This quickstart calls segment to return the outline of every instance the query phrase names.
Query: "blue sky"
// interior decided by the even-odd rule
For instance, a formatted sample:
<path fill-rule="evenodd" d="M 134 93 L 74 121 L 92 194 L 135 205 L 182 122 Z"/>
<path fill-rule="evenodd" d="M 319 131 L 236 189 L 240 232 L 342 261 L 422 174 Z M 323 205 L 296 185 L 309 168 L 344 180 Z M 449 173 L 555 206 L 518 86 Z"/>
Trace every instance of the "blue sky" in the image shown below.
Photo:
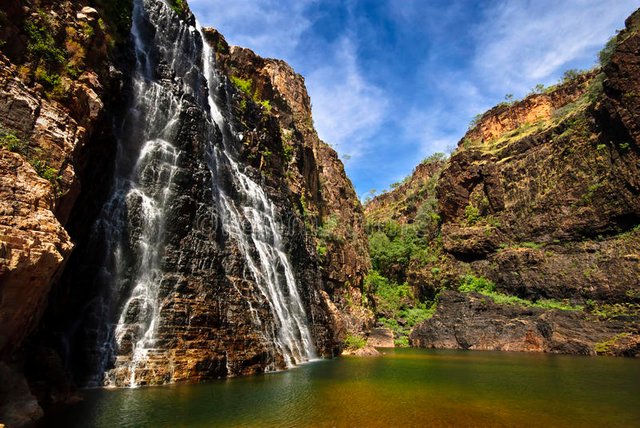
<path fill-rule="evenodd" d="M 451 150 L 463 135 L 473 117 L 503 100 L 507 92 L 523 98 L 537 83 L 553 84 L 570 68 L 589 68 L 595 65 L 598 52 L 615 31 L 623 27 L 625 18 L 639 6 L 631 0 L 341 0 L 189 0 L 191 7 L 201 24 L 219 29 L 231 44 L 249 47 L 262 56 L 284 59 L 305 78 L 312 102 L 315 125 L 321 138 L 336 149 L 345 163 L 347 172 L 361 198 L 372 188 L 380 191 L 409 174 L 420 161 L 434 152 Z"/>

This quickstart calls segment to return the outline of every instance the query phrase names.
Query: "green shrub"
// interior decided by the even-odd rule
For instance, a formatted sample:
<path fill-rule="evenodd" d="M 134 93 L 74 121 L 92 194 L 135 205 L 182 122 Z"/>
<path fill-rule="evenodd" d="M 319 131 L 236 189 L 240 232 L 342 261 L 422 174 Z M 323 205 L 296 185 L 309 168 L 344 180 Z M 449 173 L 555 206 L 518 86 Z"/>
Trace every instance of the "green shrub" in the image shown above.
<path fill-rule="evenodd" d="M 414 244 L 412 240 L 405 236 L 394 236 L 391 238 L 384 232 L 375 232 L 369 236 L 369 248 L 373 267 L 381 272 L 386 276 L 391 276 L 408 265 L 414 250 Z"/>
<path fill-rule="evenodd" d="M 284 159 L 287 164 L 291 162 L 293 158 L 294 151 L 294 147 L 290 142 L 290 140 L 287 140 L 283 138 L 282 145 L 283 151 L 283 155 Z"/>
<path fill-rule="evenodd" d="M 546 90 L 545 85 L 540 83 L 539 83 L 530 91 L 529 95 L 541 94 L 545 92 Z"/>
<path fill-rule="evenodd" d="M 375 293 L 379 289 L 384 287 L 388 285 L 388 279 L 382 276 L 379 272 L 372 268 L 368 273 L 364 281 L 364 290 L 368 293 Z"/>
<path fill-rule="evenodd" d="M 543 244 L 537 243 L 535 242 L 527 241 L 519 244 L 518 246 L 522 248 L 539 249 L 543 247 L 545 245 Z"/>
<path fill-rule="evenodd" d="M 247 100 L 243 98 L 244 99 L 241 99 L 239 104 L 239 108 L 242 113 L 245 113 L 247 109 Z"/>
<path fill-rule="evenodd" d="M 422 164 L 427 164 L 446 161 L 448 157 L 445 153 L 440 152 L 436 152 L 429 156 L 424 159 L 421 163 Z"/>
<path fill-rule="evenodd" d="M 341 241 L 340 237 L 336 234 L 339 222 L 339 217 L 335 214 L 333 214 L 328 217 L 324 219 L 323 223 L 318 227 L 317 234 L 318 238 L 324 241 L 340 242 Z"/>
<path fill-rule="evenodd" d="M 591 301 L 590 308 L 591 313 L 601 318 L 608 319 L 614 319 L 620 317 L 635 317 L 640 316 L 640 305 L 631 303 L 599 304 Z M 628 297 L 633 298 L 635 297 L 627 293 Z"/>
<path fill-rule="evenodd" d="M 394 345 L 397 347 L 409 347 L 409 339 L 408 337 L 403 335 L 395 339 L 394 340 Z"/>
<path fill-rule="evenodd" d="M 256 104 L 261 105 L 265 109 L 267 113 L 271 113 L 272 107 L 270 101 L 261 99 L 258 91 L 254 91 L 253 86 L 253 82 L 251 78 L 245 79 L 238 76 L 233 76 L 233 74 L 230 78 L 234 86 L 242 92 L 251 98 Z M 240 106 L 243 113 L 246 109 L 246 101 L 245 104 Z M 242 99 L 241 103 L 244 101 Z"/>
<path fill-rule="evenodd" d="M 54 72 L 50 72 L 47 68 L 40 66 L 36 69 L 35 76 L 36 80 L 42 84 L 48 91 L 52 91 L 59 87 L 61 80 L 60 75 Z"/>
<path fill-rule="evenodd" d="M 463 276 L 460 281 L 460 285 L 458 289 L 461 292 L 476 292 L 492 298 L 496 304 L 506 305 L 517 305 L 525 307 L 536 307 L 546 309 L 569 310 L 578 311 L 583 310 L 583 306 L 567 304 L 553 299 L 544 299 L 534 302 L 519 297 L 497 292 L 495 285 L 492 281 L 482 277 L 479 277 L 469 274 Z"/>
<path fill-rule="evenodd" d="M 609 39 L 603 49 L 599 52 L 598 56 L 600 64 L 603 67 L 609 64 L 614 52 L 617 45 L 618 35 L 616 35 Z"/>
<path fill-rule="evenodd" d="M 60 72 L 64 71 L 65 66 L 67 62 L 66 53 L 63 49 L 59 48 L 54 36 L 53 26 L 50 21 L 50 17 L 40 10 L 38 14 L 33 16 L 24 22 L 24 29 L 28 39 L 27 49 L 30 61 L 32 62 L 35 69 L 34 78 L 44 86 L 47 91 L 55 91 L 60 84 Z"/>
<path fill-rule="evenodd" d="M 458 287 L 459 291 L 464 292 L 472 292 L 487 293 L 495 291 L 495 284 L 491 281 L 483 277 L 477 277 L 473 275 L 469 274 L 465 275 L 461 278 L 460 286 Z"/>
<path fill-rule="evenodd" d="M 45 161 L 38 158 L 34 158 L 29 160 L 30 163 L 33 167 L 38 175 L 43 178 L 48 180 L 56 189 L 58 185 L 58 181 L 60 178 L 56 169 L 52 167 Z"/>
<path fill-rule="evenodd" d="M 482 294 L 492 298 L 495 303 L 501 305 L 515 305 L 522 306 L 526 307 L 533 306 L 531 302 L 527 300 L 514 296 L 496 292 L 492 292 L 484 293 L 484 292 L 480 294 Z"/>
<path fill-rule="evenodd" d="M 28 150 L 28 144 L 20 139 L 14 134 L 10 132 L 0 129 L 0 145 L 7 150 L 24 155 L 26 155 Z"/>
<path fill-rule="evenodd" d="M 53 36 L 53 30 L 45 14 L 41 12 L 40 17 L 41 24 L 40 25 L 32 19 L 27 20 L 24 27 L 28 38 L 28 44 L 27 49 L 32 58 L 37 61 L 42 59 L 50 66 L 60 66 L 66 62 L 66 58 L 65 53 L 62 49 L 58 48 Z"/>
<path fill-rule="evenodd" d="M 327 246 L 325 245 L 317 245 L 316 248 L 318 255 L 323 258 L 325 257 L 328 251 Z"/>
<path fill-rule="evenodd" d="M 252 97 L 252 88 L 253 84 L 252 79 L 243 79 L 237 76 L 231 76 L 230 78 L 233 84 L 241 91 L 247 95 L 251 97 Z"/>
<path fill-rule="evenodd" d="M 346 348 L 351 350 L 355 350 L 363 348 L 366 346 L 366 339 L 362 337 L 357 335 L 347 334 L 346 338 L 344 343 Z"/>
<path fill-rule="evenodd" d="M 267 100 L 257 100 L 257 103 L 261 105 L 265 108 L 268 113 L 271 112 L 272 107 L 271 106 L 270 102 Z"/>
<path fill-rule="evenodd" d="M 432 318 L 436 311 L 436 305 L 434 304 L 428 307 L 424 303 L 416 305 L 418 307 L 407 309 L 403 315 L 407 326 L 411 328 L 419 324 L 428 319 Z"/>
<path fill-rule="evenodd" d="M 377 281 L 371 291 L 376 298 L 377 310 L 379 313 L 383 313 L 394 316 L 397 316 L 401 310 L 406 308 L 414 299 L 412 288 L 406 283 L 400 285 L 390 281 L 373 271 L 376 276 Z"/>
<path fill-rule="evenodd" d="M 480 212 L 478 208 L 470 204 L 466 206 L 465 211 L 465 216 L 466 220 L 469 225 L 473 225 L 477 223 L 480 219 L 481 217 Z"/>
<path fill-rule="evenodd" d="M 108 26 L 112 29 L 108 33 L 114 35 L 117 41 L 121 41 L 125 39 L 130 32 L 132 13 L 132 6 L 133 2 L 130 0 L 96 0 L 96 6 L 102 11 Z"/>
<path fill-rule="evenodd" d="M 187 5 L 185 1 L 186 0 L 170 0 L 170 5 L 173 10 L 179 15 L 182 16 L 187 10 Z"/>
<path fill-rule="evenodd" d="M 605 185 L 601 182 L 597 182 L 592 184 L 588 186 L 585 193 L 581 196 L 581 200 L 582 204 L 587 205 L 592 203 L 594 195 L 598 190 L 599 189 Z"/>
<path fill-rule="evenodd" d="M 482 119 L 484 114 L 482 113 L 480 113 L 473 117 L 468 126 L 469 131 L 470 130 L 474 128 L 479 124 Z"/>
<path fill-rule="evenodd" d="M 572 305 L 563 303 L 556 300 L 550 299 L 541 299 L 534 303 L 533 306 L 542 308 L 547 309 L 570 310 L 581 310 L 584 308 L 579 305 Z"/>
<path fill-rule="evenodd" d="M 603 84 L 605 77 L 605 73 L 600 73 L 596 75 L 590 83 L 587 89 L 586 97 L 588 101 L 593 102 L 597 100 L 604 92 Z"/>
<path fill-rule="evenodd" d="M 616 335 L 607 340 L 596 343 L 595 348 L 596 353 L 601 354 L 605 354 L 610 352 L 612 347 L 616 345 L 617 342 L 631 335 L 627 332 L 616 334 Z"/>
<path fill-rule="evenodd" d="M 570 69 L 565 71 L 562 77 L 561 82 L 561 83 L 565 84 L 571 82 L 576 79 L 585 72 L 577 69 Z"/>
<path fill-rule="evenodd" d="M 365 280 L 365 292 L 373 294 L 376 304 L 377 322 L 393 331 L 396 341 L 396 346 L 409 346 L 408 337 L 415 326 L 432 317 L 436 310 L 435 302 L 420 303 L 415 297 L 412 288 L 407 283 L 398 284 L 389 280 L 376 271 L 372 269 Z"/>

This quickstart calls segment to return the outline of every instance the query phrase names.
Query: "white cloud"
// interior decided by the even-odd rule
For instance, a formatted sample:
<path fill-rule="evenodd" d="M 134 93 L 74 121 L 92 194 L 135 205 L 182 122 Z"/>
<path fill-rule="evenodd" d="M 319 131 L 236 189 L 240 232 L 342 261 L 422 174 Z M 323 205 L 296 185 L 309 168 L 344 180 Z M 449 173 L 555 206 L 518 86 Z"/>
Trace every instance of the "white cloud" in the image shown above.
<path fill-rule="evenodd" d="M 342 153 L 350 155 L 354 160 L 362 154 L 363 145 L 368 137 L 375 132 L 380 125 L 386 113 L 389 103 L 383 90 L 367 82 L 357 64 L 356 50 L 352 40 L 345 36 L 336 43 L 334 58 L 327 58 L 326 66 L 316 70 L 309 75 L 306 81 L 313 104 L 314 121 L 319 134 L 324 140 L 333 145 Z"/>
<path fill-rule="evenodd" d="M 564 70 L 577 61 L 588 64 L 595 64 L 594 50 L 599 49 L 621 24 L 621 16 L 626 16 L 638 6 L 634 0 L 603 1 L 599 0 L 546 0 L 538 1 L 502 0 L 487 11 L 486 19 L 476 28 L 477 47 L 474 68 L 485 84 L 492 89 L 515 93 L 520 96 L 537 83 L 553 83 Z"/>
<path fill-rule="evenodd" d="M 305 14 L 305 10 L 318 0 L 236 0 L 232 1 L 224 0 L 189 0 L 190 6 L 203 26 L 213 26 L 224 34 L 230 43 L 252 49 L 262 56 L 282 58 L 287 59 L 294 54 L 302 35 L 312 24 Z"/>

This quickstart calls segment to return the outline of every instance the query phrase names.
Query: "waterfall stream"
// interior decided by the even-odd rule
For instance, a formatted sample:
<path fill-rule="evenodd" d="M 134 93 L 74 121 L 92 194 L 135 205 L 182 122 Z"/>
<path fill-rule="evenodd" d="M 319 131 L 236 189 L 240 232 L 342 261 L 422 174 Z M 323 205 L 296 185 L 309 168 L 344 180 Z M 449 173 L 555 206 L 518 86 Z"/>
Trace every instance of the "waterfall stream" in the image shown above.
<path fill-rule="evenodd" d="M 156 334 L 167 307 L 158 293 L 164 272 L 163 254 L 166 243 L 167 212 L 179 189 L 175 179 L 181 157 L 185 155 L 177 141 L 184 102 L 193 103 L 207 113 L 206 147 L 203 160 L 210 169 L 213 201 L 226 236 L 235 243 L 244 259 L 246 278 L 268 303 L 274 322 L 263 323 L 257 310 L 248 302 L 248 313 L 255 330 L 271 343 L 288 367 L 315 358 L 314 346 L 305 311 L 292 266 L 284 249 L 281 223 L 276 208 L 260 186 L 244 172 L 244 167 L 235 160 L 232 149 L 238 144 L 238 136 L 222 113 L 229 110 L 216 94 L 224 88 L 224 79 L 215 68 L 215 56 L 199 28 L 183 23 L 164 0 L 134 0 L 132 34 L 136 59 L 131 106 L 127 116 L 127 129 L 119 144 L 113 196 L 103 211 L 101 222 L 111 242 L 106 243 L 112 253 L 107 265 L 115 294 L 124 290 L 130 294 L 123 299 L 111 340 L 115 349 L 115 367 L 105 373 L 105 384 L 136 387 L 151 355 L 157 353 Z M 125 382 L 117 379 L 116 370 L 130 374 Z M 230 183 L 234 192 L 224 191 L 221 182 Z M 273 361 L 265 369 L 280 369 Z"/>

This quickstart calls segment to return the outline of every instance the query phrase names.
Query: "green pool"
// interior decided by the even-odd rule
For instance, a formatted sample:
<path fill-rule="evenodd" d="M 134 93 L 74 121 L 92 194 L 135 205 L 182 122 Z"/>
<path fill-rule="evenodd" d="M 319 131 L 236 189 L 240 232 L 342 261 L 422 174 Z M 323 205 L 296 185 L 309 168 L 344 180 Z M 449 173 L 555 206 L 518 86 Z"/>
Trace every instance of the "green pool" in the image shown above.
<path fill-rule="evenodd" d="M 390 349 L 382 357 L 370 358 L 343 357 L 335 360 L 314 362 L 288 371 L 251 377 L 222 380 L 204 384 L 177 385 L 135 389 L 87 390 L 81 403 L 44 421 L 44 426 L 91 427 L 170 427 L 255 426 L 278 427 L 309 426 L 389 427 L 430 426 L 566 426 L 621 427 L 640 426 L 640 361 L 620 358 L 563 356 L 509 353 Z"/>

